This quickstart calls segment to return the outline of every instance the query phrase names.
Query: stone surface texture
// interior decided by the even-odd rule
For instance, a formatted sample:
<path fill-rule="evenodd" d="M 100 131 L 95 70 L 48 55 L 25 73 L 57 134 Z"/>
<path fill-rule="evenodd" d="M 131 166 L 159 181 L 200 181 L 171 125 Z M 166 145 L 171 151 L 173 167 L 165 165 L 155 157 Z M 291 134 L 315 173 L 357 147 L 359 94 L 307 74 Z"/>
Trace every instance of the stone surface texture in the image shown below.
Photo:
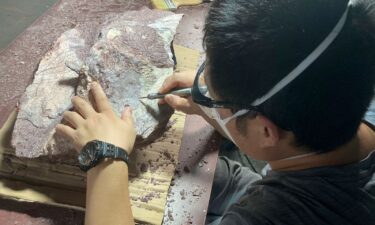
<path fill-rule="evenodd" d="M 149 142 L 158 131 L 162 132 L 162 128 L 167 122 L 172 112 L 170 108 L 160 109 L 156 101 L 139 100 L 139 97 L 144 96 L 151 92 L 157 92 L 165 77 L 173 73 L 174 62 L 172 58 L 171 43 L 182 15 L 144 8 L 139 11 L 130 11 L 107 16 L 99 26 L 95 23 L 86 22 L 64 32 L 56 41 L 40 62 L 32 83 L 26 90 L 20 101 L 20 108 L 13 134 L 12 143 L 16 150 L 16 156 L 32 158 L 42 156 L 59 156 L 58 158 L 72 158 L 76 153 L 65 139 L 56 135 L 54 128 L 62 120 L 62 113 L 72 107 L 70 100 L 72 96 L 77 95 L 87 98 L 89 85 L 92 80 L 100 81 L 116 113 L 120 114 L 125 105 L 130 105 L 134 110 L 133 115 L 136 121 L 137 131 L 139 137 L 138 143 Z"/>

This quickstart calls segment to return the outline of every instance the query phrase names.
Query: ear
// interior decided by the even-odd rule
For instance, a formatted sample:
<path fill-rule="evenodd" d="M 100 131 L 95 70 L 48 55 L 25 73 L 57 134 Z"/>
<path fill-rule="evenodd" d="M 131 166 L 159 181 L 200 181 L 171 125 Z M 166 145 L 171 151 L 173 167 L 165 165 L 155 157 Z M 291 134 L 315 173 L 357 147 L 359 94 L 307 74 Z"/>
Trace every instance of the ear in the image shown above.
<path fill-rule="evenodd" d="M 265 148 L 272 147 L 276 146 L 280 139 L 281 131 L 279 127 L 274 123 L 266 117 L 262 115 L 257 115 L 257 119 L 259 123 L 260 135 L 262 139 L 260 143 L 260 147 Z"/>

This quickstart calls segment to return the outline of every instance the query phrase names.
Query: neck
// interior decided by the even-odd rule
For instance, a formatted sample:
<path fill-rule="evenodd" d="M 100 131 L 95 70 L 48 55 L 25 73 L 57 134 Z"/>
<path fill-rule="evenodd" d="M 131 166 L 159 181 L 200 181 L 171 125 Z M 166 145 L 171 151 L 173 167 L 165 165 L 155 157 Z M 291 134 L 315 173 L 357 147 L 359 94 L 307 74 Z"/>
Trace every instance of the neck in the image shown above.
<path fill-rule="evenodd" d="M 307 151 L 300 154 L 302 155 L 307 154 L 307 155 L 299 157 L 292 158 L 284 160 L 277 160 L 268 162 L 273 170 L 280 171 L 287 171 L 300 170 L 318 167 L 344 165 L 348 164 L 355 163 L 365 158 L 369 153 L 375 149 L 375 132 L 368 126 L 364 124 L 361 124 L 355 137 L 351 141 L 346 144 L 326 153 L 322 153 L 309 155 Z M 293 152 L 287 158 L 295 156 L 296 149 L 289 149 L 289 152 Z"/>

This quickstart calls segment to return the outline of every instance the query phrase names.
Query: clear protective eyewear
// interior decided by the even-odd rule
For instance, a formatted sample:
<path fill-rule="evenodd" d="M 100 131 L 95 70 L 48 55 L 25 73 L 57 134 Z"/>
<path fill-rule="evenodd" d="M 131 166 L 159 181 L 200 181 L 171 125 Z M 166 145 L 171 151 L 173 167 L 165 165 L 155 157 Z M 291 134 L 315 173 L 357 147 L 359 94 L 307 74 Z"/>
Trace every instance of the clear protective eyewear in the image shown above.
<path fill-rule="evenodd" d="M 232 115 L 226 118 L 221 115 L 216 108 L 238 108 L 236 105 L 227 101 L 223 101 L 213 100 L 210 95 L 204 81 L 204 77 L 202 77 L 203 72 L 205 67 L 205 62 L 199 68 L 196 75 L 193 86 L 192 91 L 192 99 L 210 119 L 213 119 L 221 123 L 226 124 L 231 120 L 235 118 L 246 114 L 251 111 L 257 111 L 255 106 L 250 109 L 242 109 L 238 111 Z"/>

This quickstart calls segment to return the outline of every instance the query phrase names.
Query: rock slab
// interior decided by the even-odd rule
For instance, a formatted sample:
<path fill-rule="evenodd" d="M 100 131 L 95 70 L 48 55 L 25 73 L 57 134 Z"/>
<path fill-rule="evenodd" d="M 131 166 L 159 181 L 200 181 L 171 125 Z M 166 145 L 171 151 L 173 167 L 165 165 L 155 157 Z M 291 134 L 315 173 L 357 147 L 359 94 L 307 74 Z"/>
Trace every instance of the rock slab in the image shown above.
<path fill-rule="evenodd" d="M 75 94 L 87 98 L 89 83 L 93 80 L 97 80 L 103 87 L 116 113 L 120 114 L 125 105 L 130 105 L 134 110 L 133 114 L 135 118 L 138 137 L 138 143 L 152 141 L 153 137 L 162 131 L 172 112 L 170 108 L 160 108 L 155 101 L 140 101 L 139 97 L 158 90 L 165 78 L 173 73 L 174 64 L 171 43 L 182 15 L 169 12 L 152 10 L 145 8 L 139 11 L 130 11 L 120 14 L 113 14 L 103 19 L 100 26 L 87 22 L 65 32 L 61 35 L 40 62 L 32 83 L 26 90 L 20 101 L 20 105 L 11 143 L 15 147 L 17 156 L 31 158 L 43 156 L 57 156 L 61 159 L 73 159 L 76 154 L 69 142 L 55 134 L 55 126 L 61 122 L 63 112 L 72 108 L 70 100 Z"/>

